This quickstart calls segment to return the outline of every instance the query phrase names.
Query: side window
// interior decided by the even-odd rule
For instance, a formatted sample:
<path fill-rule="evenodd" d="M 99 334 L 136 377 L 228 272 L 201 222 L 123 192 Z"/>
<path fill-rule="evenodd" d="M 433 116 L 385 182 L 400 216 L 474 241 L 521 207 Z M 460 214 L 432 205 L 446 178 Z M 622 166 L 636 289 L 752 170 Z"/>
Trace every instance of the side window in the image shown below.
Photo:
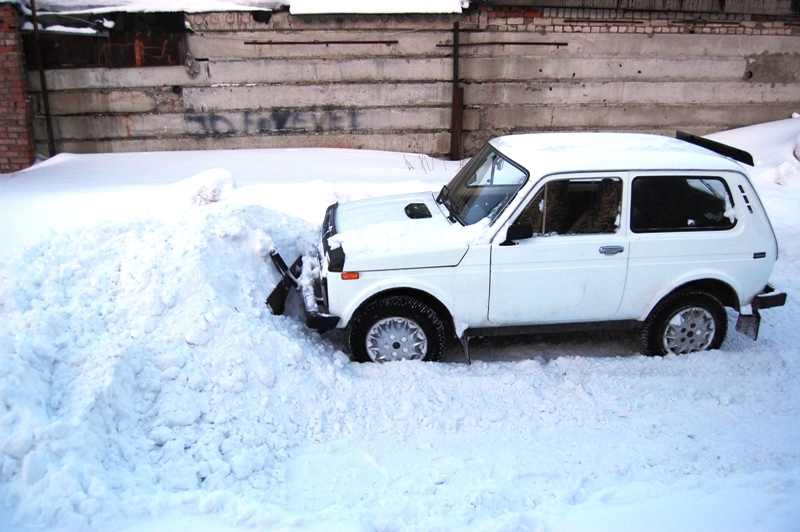
<path fill-rule="evenodd" d="M 598 179 L 579 179 L 550 181 L 537 193 L 515 223 L 520 224 L 531 224 L 534 234 L 544 235 L 549 234 L 572 234 L 613 233 L 618 229 L 622 186 L 620 178 L 608 178 Z"/>
<path fill-rule="evenodd" d="M 661 232 L 729 229 L 735 226 L 736 222 L 732 199 L 725 181 L 716 177 L 663 176 L 640 176 L 633 179 L 631 229 L 635 232 Z"/>

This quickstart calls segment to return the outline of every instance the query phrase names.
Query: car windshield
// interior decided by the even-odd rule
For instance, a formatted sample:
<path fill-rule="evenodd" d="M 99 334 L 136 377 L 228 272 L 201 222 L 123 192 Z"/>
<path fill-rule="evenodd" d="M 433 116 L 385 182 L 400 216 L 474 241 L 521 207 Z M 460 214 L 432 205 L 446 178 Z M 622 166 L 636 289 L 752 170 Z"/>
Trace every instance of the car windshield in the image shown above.
<path fill-rule="evenodd" d="M 471 225 L 487 217 L 492 223 L 527 180 L 529 173 L 505 157 L 487 143 L 447 185 L 443 187 L 436 201 L 444 205 L 450 213 L 450 218 L 464 225 Z"/>

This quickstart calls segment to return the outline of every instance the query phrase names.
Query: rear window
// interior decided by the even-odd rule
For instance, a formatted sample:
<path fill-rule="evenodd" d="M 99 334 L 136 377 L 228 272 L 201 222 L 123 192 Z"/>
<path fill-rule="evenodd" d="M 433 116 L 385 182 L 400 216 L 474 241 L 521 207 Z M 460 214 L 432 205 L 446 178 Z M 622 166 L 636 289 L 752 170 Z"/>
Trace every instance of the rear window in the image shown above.
<path fill-rule="evenodd" d="M 639 176 L 633 180 L 631 227 L 634 232 L 657 232 L 711 230 L 723 230 L 733 228 L 736 223 L 735 213 L 730 193 L 724 180 L 717 177 L 665 176 Z"/>

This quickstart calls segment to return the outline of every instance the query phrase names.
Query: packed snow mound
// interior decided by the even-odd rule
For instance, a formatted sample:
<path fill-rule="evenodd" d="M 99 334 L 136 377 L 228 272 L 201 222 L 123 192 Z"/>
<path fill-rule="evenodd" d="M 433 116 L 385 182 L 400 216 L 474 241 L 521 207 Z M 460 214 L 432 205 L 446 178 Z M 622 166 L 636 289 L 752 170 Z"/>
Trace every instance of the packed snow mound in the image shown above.
<path fill-rule="evenodd" d="M 281 477 L 280 465 L 297 434 L 313 434 L 319 422 L 294 399 L 294 366 L 306 366 L 321 374 L 304 380 L 302 388 L 320 398 L 333 365 L 348 359 L 304 332 L 296 320 L 269 315 L 263 301 L 279 279 L 267 256 L 273 246 L 297 255 L 312 227 L 301 221 L 261 208 L 215 204 L 186 211 L 171 221 L 113 224 L 52 237 L 5 266 L 0 286 L 0 419 L 0 461 L 5 505 L 16 509 L 16 519 L 29 525 L 83 526 L 126 511 L 130 496 L 148 484 L 167 492 L 228 488 L 236 480 L 248 479 L 252 485 L 266 485 Z"/>
<path fill-rule="evenodd" d="M 760 198 L 766 208 L 777 237 L 780 251 L 779 256 L 795 262 L 800 256 L 800 247 L 793 245 L 800 240 L 800 225 L 797 221 L 797 207 L 800 202 L 800 161 L 796 157 L 800 135 L 800 119 L 793 118 L 770 123 L 753 125 L 740 129 L 716 133 L 708 137 L 714 140 L 749 151 L 754 157 L 756 165 L 749 171 L 752 177 Z M 775 268 L 782 268 L 779 261 Z"/>

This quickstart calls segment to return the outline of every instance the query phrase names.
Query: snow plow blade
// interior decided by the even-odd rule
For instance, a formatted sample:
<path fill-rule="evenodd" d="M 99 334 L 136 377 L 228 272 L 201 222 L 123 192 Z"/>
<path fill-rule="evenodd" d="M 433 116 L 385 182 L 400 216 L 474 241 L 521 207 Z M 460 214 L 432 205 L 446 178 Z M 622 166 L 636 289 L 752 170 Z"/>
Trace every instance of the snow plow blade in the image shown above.
<path fill-rule="evenodd" d="M 281 274 L 282 278 L 268 297 L 266 303 L 274 315 L 282 315 L 285 310 L 285 303 L 290 290 L 298 286 L 297 279 L 302 268 L 302 256 L 299 256 L 290 269 L 279 253 L 274 249 L 269 253 L 273 263 Z"/>

